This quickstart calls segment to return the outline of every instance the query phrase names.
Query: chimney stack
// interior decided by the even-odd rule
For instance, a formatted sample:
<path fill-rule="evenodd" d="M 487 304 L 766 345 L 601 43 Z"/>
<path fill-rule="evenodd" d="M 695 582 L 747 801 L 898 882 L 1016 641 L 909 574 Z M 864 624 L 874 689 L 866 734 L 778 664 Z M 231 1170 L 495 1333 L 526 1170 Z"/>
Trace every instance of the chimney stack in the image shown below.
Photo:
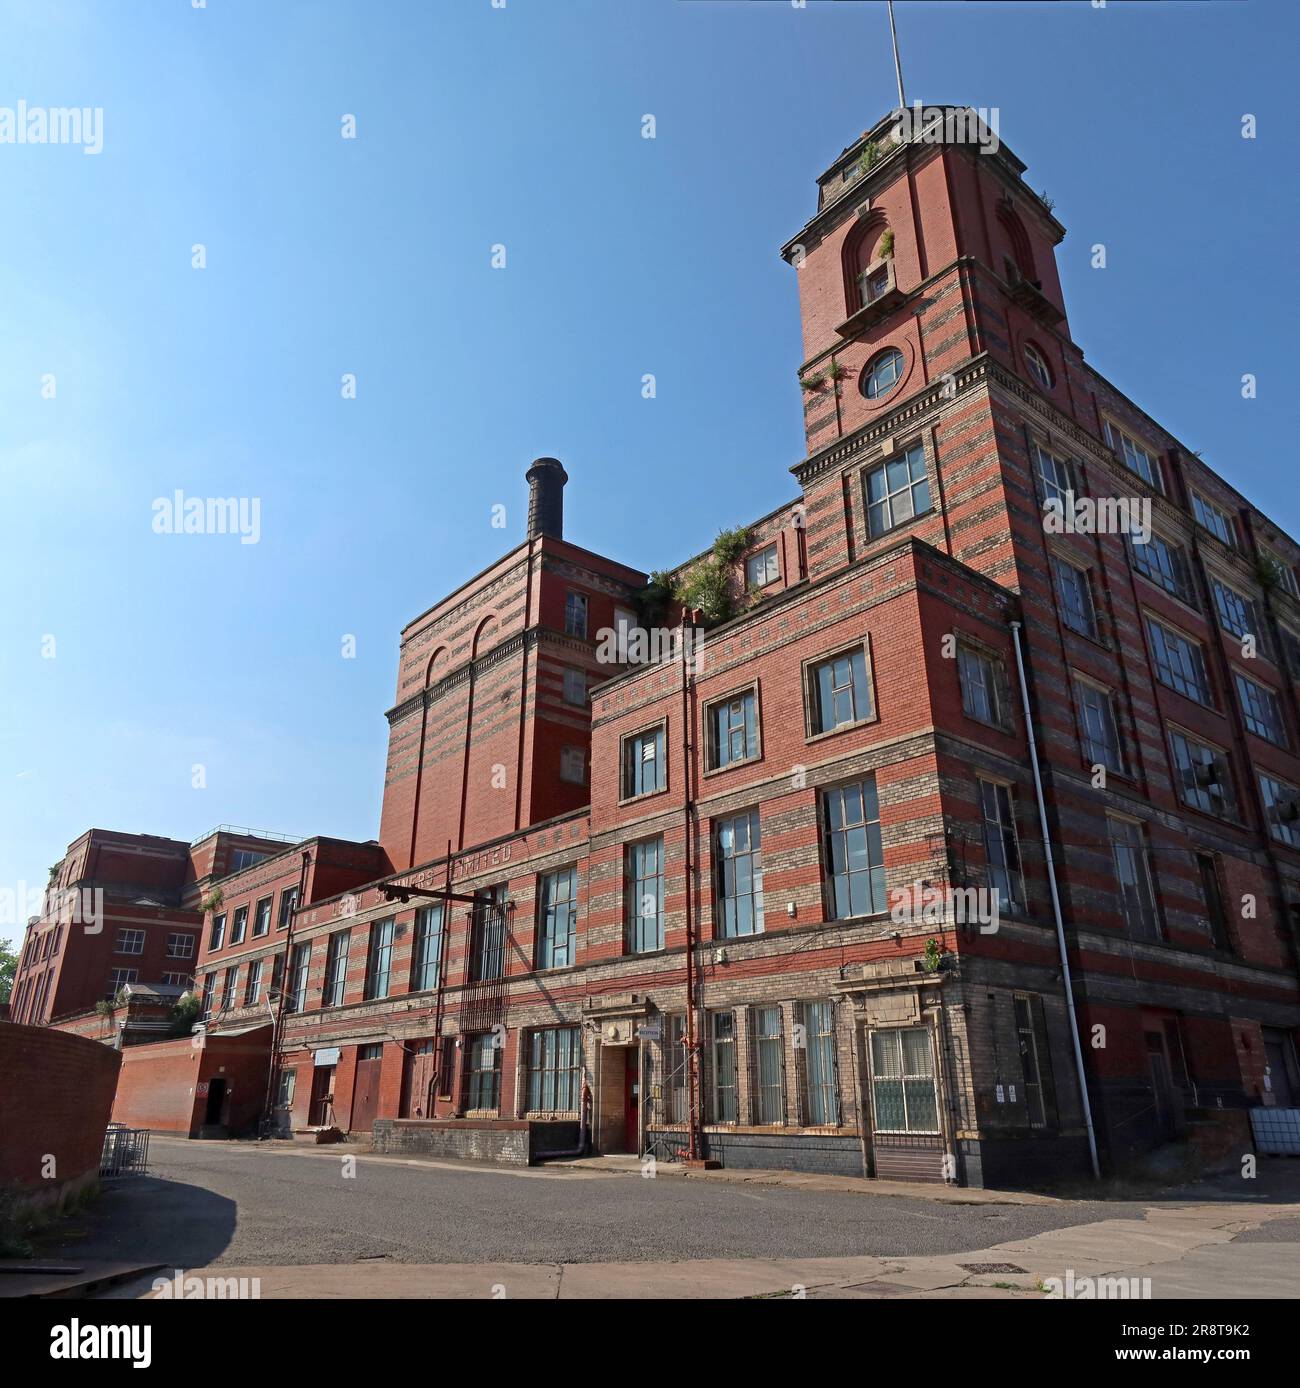
<path fill-rule="evenodd" d="M 563 539 L 563 489 L 569 478 L 558 459 L 543 457 L 535 460 L 526 475 L 530 488 L 528 527 L 527 535 L 530 540 L 543 535 L 558 539 Z"/>

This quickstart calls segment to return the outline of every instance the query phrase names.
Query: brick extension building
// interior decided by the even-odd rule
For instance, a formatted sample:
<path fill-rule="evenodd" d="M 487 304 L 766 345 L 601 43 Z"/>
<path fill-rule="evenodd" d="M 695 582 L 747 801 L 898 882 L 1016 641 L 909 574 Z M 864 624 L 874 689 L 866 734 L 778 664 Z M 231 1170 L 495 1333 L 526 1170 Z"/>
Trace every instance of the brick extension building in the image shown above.
<path fill-rule="evenodd" d="M 1246 1143 L 1245 1106 L 1300 1102 L 1294 1040 L 1300 1017 L 1296 914 L 1300 906 L 1300 548 L 1088 364 L 1071 337 L 1053 254 L 1065 231 L 1025 183 L 1015 154 L 952 140 L 893 142 L 888 116 L 821 175 L 817 211 L 783 253 L 798 270 L 804 328 L 807 456 L 792 468 L 800 494 L 746 529 L 697 661 L 603 664 L 598 633 L 675 622 L 680 614 L 642 575 L 563 540 L 560 465 L 535 463 L 527 540 L 403 631 L 379 847 L 383 873 L 306 892 L 278 929 L 233 936 L 231 911 L 288 891 L 327 857 L 321 840 L 223 882 L 223 906 L 206 920 L 201 965 L 211 1035 L 241 1033 L 265 1015 L 264 987 L 279 981 L 275 1100 L 283 1123 L 372 1131 L 379 1146 L 517 1159 L 575 1145 L 586 1093 L 598 1151 L 689 1151 L 728 1163 L 996 1183 L 1088 1164 L 1075 1035 L 1103 1161 L 1178 1134 Z M 1087 524 L 1112 499 L 1150 506 L 1150 540 Z M 958 905 L 997 893 L 997 929 L 959 918 Z M 1078 523 L 1064 533 L 1049 520 L 1058 501 Z"/>

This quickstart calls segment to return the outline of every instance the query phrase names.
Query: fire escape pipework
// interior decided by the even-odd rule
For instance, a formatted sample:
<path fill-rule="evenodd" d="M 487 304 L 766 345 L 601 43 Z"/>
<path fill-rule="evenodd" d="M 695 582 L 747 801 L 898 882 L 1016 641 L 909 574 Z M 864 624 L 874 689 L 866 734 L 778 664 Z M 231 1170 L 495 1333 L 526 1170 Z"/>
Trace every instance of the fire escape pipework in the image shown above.
<path fill-rule="evenodd" d="M 1041 779 L 1021 645 L 1021 621 L 1014 620 L 1009 623 L 1013 638 L 1019 686 L 1045 857 L 1045 865 L 1054 917 L 1062 975 L 1062 984 L 1069 1022 L 1077 1078 L 1088 1141 L 1093 1179 L 1101 1179 L 1095 1133 L 1080 1040 L 1064 927 L 1060 904 L 1045 801 Z"/>

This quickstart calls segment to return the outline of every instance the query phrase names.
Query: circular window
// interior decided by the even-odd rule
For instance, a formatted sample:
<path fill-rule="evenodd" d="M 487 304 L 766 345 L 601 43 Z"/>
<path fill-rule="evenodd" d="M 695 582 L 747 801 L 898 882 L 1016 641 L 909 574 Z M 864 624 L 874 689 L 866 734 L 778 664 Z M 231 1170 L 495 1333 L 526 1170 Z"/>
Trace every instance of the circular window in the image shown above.
<path fill-rule="evenodd" d="M 904 358 L 902 352 L 895 348 L 888 348 L 874 359 L 863 374 L 861 380 L 861 389 L 866 398 L 876 400 L 887 394 L 902 378 L 904 367 Z"/>
<path fill-rule="evenodd" d="M 1024 347 L 1024 357 L 1030 373 L 1043 388 L 1050 390 L 1054 385 L 1054 379 L 1050 368 L 1045 357 L 1038 347 L 1031 342 L 1027 342 Z"/>

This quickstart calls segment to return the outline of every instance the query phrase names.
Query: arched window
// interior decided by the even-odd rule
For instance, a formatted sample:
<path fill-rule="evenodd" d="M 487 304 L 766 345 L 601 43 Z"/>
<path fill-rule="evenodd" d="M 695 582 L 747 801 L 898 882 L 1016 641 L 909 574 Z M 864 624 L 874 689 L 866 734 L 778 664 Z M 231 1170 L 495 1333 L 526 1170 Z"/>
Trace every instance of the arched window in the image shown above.
<path fill-rule="evenodd" d="M 1054 377 L 1045 355 L 1033 342 L 1025 342 L 1023 350 L 1025 361 L 1031 375 L 1044 389 L 1051 390 L 1054 385 Z"/>
<path fill-rule="evenodd" d="M 1012 256 L 1005 266 L 1009 280 L 1022 279 L 1037 284 L 1031 243 L 1021 219 L 1009 203 L 1004 202 L 999 205 L 997 212 L 998 219 L 1010 245 Z"/>
<path fill-rule="evenodd" d="M 843 250 L 843 264 L 846 310 L 851 315 L 886 292 L 892 283 L 889 262 L 882 256 L 882 243 L 889 230 L 883 213 L 874 212 L 861 219 L 845 239 Z"/>
<path fill-rule="evenodd" d="M 890 392 L 903 376 L 904 358 L 902 352 L 896 348 L 891 347 L 878 354 L 870 363 L 859 379 L 862 392 L 867 399 L 874 400 L 882 398 Z"/>

